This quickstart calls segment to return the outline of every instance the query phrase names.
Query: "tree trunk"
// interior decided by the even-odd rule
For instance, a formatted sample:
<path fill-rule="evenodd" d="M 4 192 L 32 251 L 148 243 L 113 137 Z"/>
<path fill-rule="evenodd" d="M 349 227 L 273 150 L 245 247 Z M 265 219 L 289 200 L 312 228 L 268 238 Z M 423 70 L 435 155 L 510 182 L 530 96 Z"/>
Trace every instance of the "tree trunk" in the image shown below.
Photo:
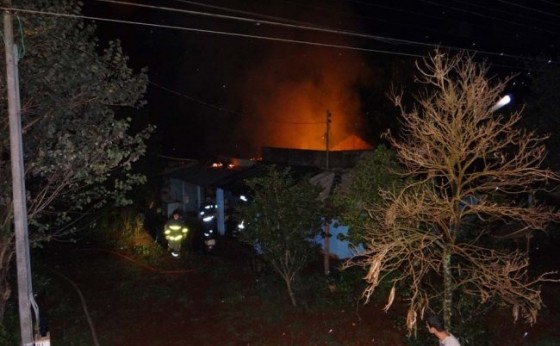
<path fill-rule="evenodd" d="M 451 255 L 447 246 L 444 250 L 443 259 L 443 278 L 444 282 L 443 303 L 443 319 L 444 325 L 446 329 L 451 329 L 452 304 L 452 295 L 453 291 L 452 284 L 451 259 Z"/>
<path fill-rule="evenodd" d="M 292 287 L 290 278 L 286 276 L 284 276 L 284 279 L 286 284 L 289 297 L 293 306 L 296 307 L 297 305 L 294 293 Z"/>

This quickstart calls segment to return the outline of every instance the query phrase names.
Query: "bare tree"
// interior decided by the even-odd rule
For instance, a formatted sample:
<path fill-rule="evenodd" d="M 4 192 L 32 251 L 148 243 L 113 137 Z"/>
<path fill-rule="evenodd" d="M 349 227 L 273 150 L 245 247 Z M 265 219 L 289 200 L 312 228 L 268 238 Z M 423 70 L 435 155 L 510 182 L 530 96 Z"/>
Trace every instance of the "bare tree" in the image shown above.
<path fill-rule="evenodd" d="M 417 82 L 425 85 L 425 91 L 416 97 L 416 104 L 411 111 L 404 108 L 401 94 L 394 92 L 389 95 L 403 115 L 402 134 L 399 139 L 387 132 L 386 137 L 405 168 L 405 175 L 414 180 L 397 192 L 381 191 L 383 203 L 369 210 L 371 221 L 366 225 L 368 245 L 365 255 L 347 262 L 346 266 L 361 265 L 367 268 L 367 288 L 364 292 L 367 301 L 382 279 L 387 278 L 393 284 L 385 310 L 389 309 L 398 291 L 407 290 L 408 298 L 407 326 L 411 332 L 426 309 L 442 309 L 445 325 L 450 328 L 455 293 L 469 295 L 483 303 L 496 299 L 512 307 L 514 320 L 520 317 L 533 324 L 542 303 L 538 284 L 548 281 L 558 281 L 551 272 L 531 277 L 528 272 L 528 254 L 490 241 L 498 225 L 507 225 L 509 234 L 524 234 L 545 229 L 548 223 L 559 219 L 559 214 L 543 205 L 527 202 L 527 197 L 536 187 L 559 178 L 553 171 L 538 168 L 545 156 L 544 138 L 516 126 L 520 119 L 520 112 L 505 115 L 495 111 L 494 106 L 503 95 L 508 80 L 494 81 L 486 77 L 488 69 L 485 63 L 477 64 L 465 53 L 450 56 L 437 50 L 418 67 Z"/>

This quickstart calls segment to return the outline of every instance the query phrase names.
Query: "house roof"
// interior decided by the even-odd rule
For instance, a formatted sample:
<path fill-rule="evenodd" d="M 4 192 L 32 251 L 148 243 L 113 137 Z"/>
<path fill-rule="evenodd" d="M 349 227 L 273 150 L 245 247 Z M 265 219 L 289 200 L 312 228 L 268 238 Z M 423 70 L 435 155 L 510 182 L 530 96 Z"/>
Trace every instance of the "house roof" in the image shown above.
<path fill-rule="evenodd" d="M 237 195 L 245 194 L 248 192 L 248 188 L 244 181 L 259 176 L 263 174 L 264 170 L 262 165 L 256 165 L 237 172 L 236 174 L 226 177 L 217 183 L 217 187 L 230 192 Z"/>
<path fill-rule="evenodd" d="M 223 189 L 231 192 L 235 194 L 244 194 L 248 193 L 248 188 L 246 184 L 246 180 L 266 174 L 266 169 L 271 164 L 259 164 L 238 172 L 236 174 L 226 177 L 217 183 L 217 186 Z M 298 177 L 313 176 L 322 170 L 312 167 L 292 166 L 288 166 L 279 164 L 275 164 L 276 167 L 280 169 L 289 167 L 292 173 Z"/>
<path fill-rule="evenodd" d="M 343 189 L 346 189 L 350 182 L 350 174 L 347 172 L 340 172 L 324 171 L 319 173 L 314 176 L 309 180 L 312 184 L 320 186 L 322 190 L 319 196 L 319 200 L 323 201 L 333 193 L 335 188 L 339 187 Z"/>
<path fill-rule="evenodd" d="M 342 141 L 335 144 L 330 150 L 336 151 L 359 150 L 372 150 L 373 146 L 368 143 L 364 140 L 358 136 L 353 134 L 347 137 Z"/>
<path fill-rule="evenodd" d="M 179 179 L 191 184 L 206 187 L 217 185 L 222 180 L 238 173 L 243 169 L 217 168 L 199 164 L 185 167 L 179 167 L 164 173 L 167 177 Z"/>
<path fill-rule="evenodd" d="M 164 175 L 171 178 L 179 179 L 187 183 L 203 187 L 218 187 L 236 194 L 244 194 L 248 193 L 248 188 L 246 184 L 246 180 L 265 174 L 267 165 L 255 165 L 250 167 L 222 168 L 212 167 L 198 163 L 191 165 L 173 168 L 166 171 Z M 335 173 L 312 167 L 298 166 L 276 165 L 279 168 L 290 167 L 291 172 L 296 176 L 301 178 L 306 177 L 313 183 L 321 186 L 324 190 L 321 195 L 321 199 L 326 198 L 332 191 L 333 186 L 336 185 L 337 176 L 340 181 L 340 173 Z"/>

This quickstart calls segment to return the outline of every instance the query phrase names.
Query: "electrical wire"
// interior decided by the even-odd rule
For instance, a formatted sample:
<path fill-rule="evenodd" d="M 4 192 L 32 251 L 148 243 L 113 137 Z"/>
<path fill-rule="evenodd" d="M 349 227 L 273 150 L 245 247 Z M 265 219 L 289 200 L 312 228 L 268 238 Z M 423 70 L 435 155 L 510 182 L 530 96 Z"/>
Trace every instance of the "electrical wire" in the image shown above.
<path fill-rule="evenodd" d="M 368 38 L 385 42 L 406 43 L 411 43 L 414 41 L 409 41 L 389 38 L 380 36 L 371 35 L 360 33 L 328 28 L 317 26 L 290 24 L 286 19 L 282 19 L 283 22 L 274 21 L 234 16 L 224 15 L 212 13 L 180 9 L 167 7 L 125 2 L 114 0 L 96 0 L 100 2 L 112 3 L 129 6 L 133 6 L 160 10 L 186 14 L 205 16 L 222 19 L 226 19 L 246 22 L 258 25 L 265 25 L 278 26 L 295 29 L 301 29 L 326 33 L 359 37 L 364 38 Z"/>
<path fill-rule="evenodd" d="M 127 6 L 132 6 L 169 11 L 179 13 L 186 13 L 196 15 L 208 16 L 217 18 L 234 20 L 253 23 L 254 24 L 262 24 L 314 31 L 342 35 L 373 39 L 384 43 L 395 44 L 401 44 L 433 48 L 440 48 L 455 51 L 465 51 L 472 54 L 504 57 L 518 59 L 523 59 L 531 61 L 538 60 L 514 55 L 489 51 L 457 47 L 446 45 L 425 43 L 411 40 L 396 39 L 384 36 L 366 34 L 341 30 L 307 25 L 297 25 L 279 22 L 258 20 L 258 19 L 224 15 L 212 13 L 179 9 L 167 7 L 132 3 L 115 0 L 96 0 L 100 2 L 119 4 Z M 354 49 L 369 51 L 369 50 L 357 47 Z M 309 42 L 311 41 L 301 41 L 295 40 L 298 43 Z M 433 3 L 428 0 L 419 0 L 424 2 Z M 380 53 L 386 53 L 387 51 L 374 51 Z M 341 48 L 336 45 L 333 48 Z M 411 56 L 421 57 L 415 54 Z"/>
<path fill-rule="evenodd" d="M 160 89 L 181 97 L 185 98 L 191 101 L 198 103 L 202 105 L 219 111 L 226 112 L 234 114 L 237 114 L 237 112 L 232 111 L 216 105 L 196 98 L 177 91 L 161 85 L 150 80 L 148 80 L 149 84 L 150 84 Z"/>
<path fill-rule="evenodd" d="M 294 43 L 322 47 L 343 49 L 348 50 L 353 50 L 386 54 L 413 57 L 425 57 L 425 55 L 392 51 L 388 50 L 372 49 L 350 46 L 300 40 L 296 40 L 277 37 L 271 37 L 265 36 L 244 34 L 232 32 L 213 30 L 201 29 L 188 27 L 149 23 L 144 22 L 100 17 L 51 12 L 16 8 L 0 7 L 0 10 L 26 13 L 61 17 L 79 19 L 84 19 L 102 21 L 116 23 L 127 24 L 178 30 L 194 32 L 214 34 L 237 37 L 259 39 L 263 40 L 290 43 Z"/>
<path fill-rule="evenodd" d="M 373 2 L 368 2 L 356 0 L 344 0 L 346 1 L 355 4 L 363 5 L 369 7 L 374 7 L 392 11 L 397 12 L 405 13 L 411 15 L 420 15 L 427 18 L 432 19 L 440 20 L 441 18 L 439 17 L 415 11 L 410 11 L 406 9 L 402 8 L 389 6 Z"/>
<path fill-rule="evenodd" d="M 516 12 L 511 12 L 500 9 L 493 8 L 491 11 L 510 16 L 519 17 L 522 19 L 528 19 L 541 22 L 542 24 L 542 19 L 533 17 L 529 17 L 525 14 L 521 14 Z M 464 5 L 474 7 L 484 11 L 488 11 L 488 8 L 482 5 L 474 4 L 474 3 L 461 0 L 450 0 L 450 1 Z M 449 8 L 453 10 L 463 10 L 452 6 L 441 5 Z M 547 21 L 547 24 L 560 25 L 556 22 L 551 22 Z M 473 12 L 472 14 L 480 16 L 480 12 Z M 499 17 L 493 17 L 493 16 L 489 19 L 499 19 Z M 532 29 L 539 29 L 531 26 Z M 524 25 L 520 23 L 519 25 Z M 466 11 L 466 9 L 465 12 L 470 13 Z M 553 32 L 556 33 L 558 32 Z"/>
<path fill-rule="evenodd" d="M 409 44 L 421 44 L 418 42 L 396 39 L 386 37 L 353 32 L 316 26 L 290 24 L 286 18 L 281 22 L 234 16 L 224 15 L 212 13 L 180 9 L 167 7 L 125 2 L 114 0 L 96 0 L 99 2 L 113 3 L 127 6 L 131 6 L 154 9 L 179 13 L 206 16 L 216 18 L 233 20 L 251 23 L 257 25 L 266 25 L 277 26 L 295 29 L 300 29 L 319 32 L 373 39 L 386 43 Z"/>
<path fill-rule="evenodd" d="M 226 112 L 232 114 L 239 114 L 239 113 L 211 103 L 202 100 L 164 86 L 149 79 L 150 84 L 160 89 L 191 101 L 221 112 Z M 112 22 L 123 22 L 127 24 L 134 24 L 169 28 L 190 29 L 188 28 L 139 22 L 115 20 L 115 19 L 67 14 L 53 13 L 40 11 L 24 10 L 21 12 L 27 12 L 44 14 L 49 15 L 58 15 L 63 17 L 78 18 L 96 20 L 104 20 Z M 299 125 L 308 125 L 323 124 L 323 122 L 311 123 L 288 121 L 277 121 L 275 122 Z M 411 54 L 405 54 L 398 52 L 386 52 L 388 53 L 403 56 L 424 57 L 423 55 Z M 501 68 L 524 69 L 520 67 L 500 64 L 494 64 L 491 66 L 503 67 Z M 286 40 L 284 41 L 302 43 L 304 41 Z M 352 49 L 355 47 L 346 46 L 345 48 Z M 215 31 L 206 31 L 213 33 L 219 33 Z M 379 52 L 378 50 L 366 50 L 369 51 L 374 51 Z M 310 44 L 317 44 L 319 43 L 310 42 Z M 271 40 L 276 38 L 267 38 Z M 116 1 L 108 1 L 112 3 Z M 233 33 L 228 33 L 233 35 Z"/>
<path fill-rule="evenodd" d="M 14 9 L 11 10 L 31 13 L 35 13 L 66 17 L 105 21 L 116 22 L 120 22 L 128 24 L 132 24 L 152 26 L 167 28 L 190 29 L 188 28 L 139 22 L 116 20 L 114 19 L 97 17 L 68 14 L 54 13 L 41 11 Z M 177 91 L 150 80 L 149 81 L 150 84 L 160 89 L 191 101 L 221 112 L 226 112 L 232 114 L 239 114 L 239 113 L 199 99 Z M 316 123 L 312 122 L 308 123 L 304 122 L 284 121 L 277 121 L 275 122 L 299 125 L 308 125 L 323 124 L 323 122 L 318 122 Z M 391 52 L 387 51 L 387 53 L 403 56 L 424 57 L 423 55 L 401 53 L 399 52 Z M 508 65 L 493 64 L 493 66 L 497 66 L 505 68 L 524 69 L 519 67 Z M 304 43 L 304 41 L 289 40 L 281 40 L 286 42 L 291 42 Z M 202 32 L 219 33 L 218 31 L 201 30 Z M 267 37 L 266 39 L 279 40 L 281 39 Z M 354 47 L 344 46 L 344 48 L 350 49 L 354 49 Z M 366 50 L 367 51 L 371 51 L 382 52 L 378 50 Z M 309 42 L 311 44 L 317 44 L 319 43 Z M 112 3 L 116 1 L 108 1 Z M 232 33 L 226 33 L 229 34 L 236 35 Z"/>
<path fill-rule="evenodd" d="M 402 8 L 398 8 L 385 5 L 370 3 L 365 2 L 356 0 L 343 0 L 345 1 L 370 7 L 376 7 L 384 9 L 395 12 L 402 12 L 416 16 L 421 16 L 430 19 L 443 20 L 441 17 L 437 16 L 430 15 L 423 12 L 419 11 L 412 12 Z M 426 3 L 438 6 L 448 8 L 457 11 L 462 11 L 468 13 L 470 12 L 461 8 L 457 8 L 446 4 L 442 4 L 436 3 L 432 1 L 426 1 L 418 0 Z M 490 16 L 474 12 L 475 13 L 469 13 L 481 17 L 486 18 L 493 21 L 504 21 L 501 17 Z M 523 23 L 516 22 L 510 21 L 505 21 L 511 24 L 528 28 L 536 30 L 542 30 L 534 26 L 530 26 Z M 509 14 L 509 15 L 520 16 L 527 18 L 528 17 L 515 13 L 500 11 Z M 483 7 L 482 6 L 469 3 L 468 5 Z M 498 30 L 503 31 L 498 27 L 493 27 L 494 30 Z M 471 23 L 471 25 L 477 26 L 481 26 L 475 23 Z M 558 32 L 552 31 L 548 31 L 554 34 L 558 34 Z M 488 7 L 484 7 L 487 12 Z M 424 29 L 424 25 L 422 25 L 421 29 Z M 496 10 L 491 8 L 489 9 L 496 11 Z M 547 31 L 549 30 L 543 29 L 541 29 Z"/>
<path fill-rule="evenodd" d="M 496 0 L 501 3 L 508 4 L 508 5 L 523 9 L 523 10 L 527 10 L 538 13 L 543 15 L 550 16 L 556 18 L 560 18 L 560 15 L 555 14 L 548 12 L 539 10 L 526 6 L 514 3 L 510 1 L 500 0 Z"/>
<path fill-rule="evenodd" d="M 435 6 L 442 7 L 459 12 L 467 13 L 478 17 L 490 19 L 500 21 L 506 23 L 515 25 L 536 30 L 553 34 L 559 34 L 559 32 L 540 28 L 522 23 L 517 22 L 498 17 L 492 16 L 487 15 L 465 9 L 461 9 L 453 6 L 446 5 L 429 0 L 419 0 L 421 2 Z"/>
<path fill-rule="evenodd" d="M 501 53 L 449 46 L 438 44 L 438 45 L 408 40 L 404 40 L 381 36 L 372 35 L 313 26 L 305 26 L 301 25 L 287 24 L 289 20 L 277 17 L 273 18 L 283 20 L 285 23 L 269 21 L 265 21 L 265 24 L 286 26 L 294 28 L 310 30 L 317 30 L 330 33 L 348 35 L 378 40 L 386 43 L 416 45 L 434 48 L 436 47 L 451 50 L 462 50 L 479 55 L 495 55 L 495 56 L 532 61 L 551 63 L 551 61 L 520 56 Z M 129 21 L 106 18 L 84 16 L 74 15 L 86 19 L 142 25 L 155 26 L 166 28 L 195 31 L 226 35 L 231 35 L 249 38 L 253 38 L 273 40 L 295 43 L 316 45 L 335 48 L 350 49 L 389 54 L 393 54 L 417 57 L 421 57 L 421 55 L 383 50 L 376 50 L 350 46 L 336 45 L 306 41 L 286 39 L 282 38 L 226 32 L 183 27 L 162 25 L 133 21 Z M 185 10 L 167 7 L 131 3 L 113 0 L 96 0 L 102 2 L 119 4 L 131 6 L 137 6 L 155 9 L 215 17 L 225 19 L 231 19 L 244 21 L 259 24 L 264 21 L 256 19 L 222 15 L 211 13 Z M 444 6 L 428 0 L 419 0 L 425 2 L 440 6 Z M 234 9 L 215 6 L 222 10 L 235 11 Z M 199 5 L 203 5 L 192 1 L 181 1 L 184 2 Z M 46 14 L 54 15 L 56 14 L 39 11 L 34 11 Z M 461 10 L 449 6 L 445 6 L 456 10 Z M 363 3 L 358 1 L 352 1 L 358 3 Z"/>
<path fill-rule="evenodd" d="M 55 16 L 70 18 L 76 18 L 126 24 L 154 27 L 187 31 L 239 37 L 298 44 L 302 44 L 322 47 L 343 49 L 350 50 L 411 57 L 425 57 L 425 55 L 387 50 L 365 48 L 345 45 L 341 45 L 309 41 L 289 39 L 283 38 L 258 35 L 252 35 L 232 32 L 201 29 L 188 27 L 149 23 L 143 22 L 109 18 L 94 16 L 90 16 L 25 9 L 0 7 L 0 9 L 16 11 L 35 14 Z M 518 56 L 501 53 L 441 45 L 431 44 L 414 41 L 394 39 L 388 37 L 360 34 L 365 37 L 369 36 L 378 40 L 385 40 L 388 42 L 422 46 L 427 47 L 461 51 L 465 51 L 477 55 L 491 55 L 522 60 L 529 62 L 546 63 L 557 63 L 548 60 Z M 103 0 L 98 1 L 118 3 L 129 5 L 136 5 L 131 3 L 123 3 L 119 1 Z M 333 32 L 341 34 L 346 32 L 335 30 Z M 303 27 L 301 28 L 318 29 L 314 27 Z M 232 16 L 227 17 L 238 18 Z M 248 19 L 253 21 L 255 19 Z"/>
<path fill-rule="evenodd" d="M 281 21 L 285 23 L 304 24 L 308 25 L 309 23 L 293 20 L 275 16 L 266 15 L 254 12 L 240 10 L 234 9 L 227 7 L 211 5 L 193 1 L 181 0 L 174 0 L 177 2 L 194 6 L 203 7 L 212 9 L 216 9 L 221 11 L 240 14 L 246 15 L 250 15 L 255 16 L 260 18 L 264 18 L 272 20 Z"/>
<path fill-rule="evenodd" d="M 148 78 L 148 83 L 164 91 L 168 92 L 172 94 L 207 107 L 218 111 L 238 115 L 243 115 L 243 113 L 234 111 L 200 99 L 186 94 L 186 93 L 175 90 L 155 82 Z M 70 46 L 74 49 L 81 51 L 82 53 L 90 55 L 92 57 L 91 53 L 79 47 L 72 45 L 66 40 L 53 36 L 53 38 L 58 39 L 62 43 Z M 286 121 L 285 123 L 306 125 L 307 124 L 324 124 L 324 122 L 311 123 L 301 122 Z M 280 122 L 282 121 L 273 121 L 267 122 Z"/>
<path fill-rule="evenodd" d="M 560 3 L 554 2 L 555 1 L 541 0 L 535 0 L 538 1 L 552 5 L 556 6 L 560 6 Z"/>
<path fill-rule="evenodd" d="M 239 115 L 245 114 L 241 112 L 236 112 L 216 105 L 196 98 L 177 91 L 163 86 L 153 82 L 149 80 L 149 83 L 163 90 L 173 94 L 177 96 L 182 97 L 193 102 L 195 102 L 212 109 L 227 113 Z M 288 121 L 284 121 L 264 119 L 258 120 L 262 122 L 298 125 L 324 125 L 325 123 L 324 121 L 318 122 L 308 122 Z"/>
<path fill-rule="evenodd" d="M 216 34 L 254 38 L 284 42 L 315 45 L 334 48 L 349 49 L 411 57 L 424 57 L 424 55 L 414 54 L 384 50 L 369 49 L 349 46 L 336 45 L 307 41 L 295 40 L 254 35 L 248 35 L 221 31 L 209 30 L 167 25 L 147 23 L 143 22 L 89 16 L 70 14 L 11 8 L 9 10 L 46 15 L 104 21 L 163 28 L 202 32 Z M 149 83 L 161 89 L 176 95 L 216 110 L 236 114 L 238 113 L 216 105 L 201 100 L 161 85 L 150 80 Z M 434 45 L 411 41 L 394 39 L 380 36 L 360 34 L 363 37 L 369 37 L 377 39 L 382 39 L 386 41 L 416 44 L 421 44 L 426 46 L 435 47 Z M 502 57 L 508 57 L 518 59 L 524 57 L 511 56 L 501 53 L 496 53 L 474 50 L 470 50 L 478 53 L 487 54 L 493 54 Z M 527 69 L 517 66 L 506 65 L 500 64 L 493 64 L 493 66 L 497 66 L 505 68 L 522 69 Z M 97 0 L 103 2 L 131 5 L 137 4 L 123 3 L 122 1 L 106 0 Z M 350 32 L 328 29 L 330 32 L 340 34 L 355 34 Z M 171 10 L 175 9 L 158 6 L 141 5 L 145 7 Z M 299 25 L 296 28 L 303 29 L 317 29 L 319 28 Z M 220 15 L 219 17 L 231 19 L 239 19 L 238 17 Z M 254 19 L 246 18 L 241 19 L 253 22 L 258 21 Z M 524 58 L 524 60 L 535 61 L 534 59 Z M 223 10 L 231 10 L 231 9 L 220 7 Z M 461 49 L 454 47 L 446 47 L 453 49 Z M 446 48 L 445 46 L 437 46 L 437 47 Z M 193 11 L 198 15 L 199 11 Z M 277 24 L 274 21 L 269 23 Z M 275 17 L 278 19 L 285 20 L 281 18 Z M 206 14 L 210 16 L 215 14 Z M 544 63 L 544 60 L 539 61 Z"/>

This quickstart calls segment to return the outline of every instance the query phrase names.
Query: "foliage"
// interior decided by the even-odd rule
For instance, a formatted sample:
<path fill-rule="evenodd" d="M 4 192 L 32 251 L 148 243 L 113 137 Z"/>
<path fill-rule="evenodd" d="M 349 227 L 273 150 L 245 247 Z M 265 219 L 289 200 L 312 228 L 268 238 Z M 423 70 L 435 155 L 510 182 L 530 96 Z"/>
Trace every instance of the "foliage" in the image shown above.
<path fill-rule="evenodd" d="M 347 270 L 342 270 L 338 268 L 330 272 L 327 278 L 327 282 L 330 293 L 329 300 L 325 302 L 334 306 L 339 306 L 346 307 L 358 304 L 360 300 L 360 294 L 365 288 L 365 283 L 362 279 L 364 274 L 363 269 L 355 267 Z"/>
<path fill-rule="evenodd" d="M 6 309 L 5 316 L 3 323 L 0 326 L 0 346 L 10 346 L 20 344 L 19 327 L 19 323 L 17 311 L 17 303 L 14 299 L 8 302 Z"/>
<path fill-rule="evenodd" d="M 507 81 L 493 81 L 486 78 L 487 68 L 485 64 L 475 64 L 471 57 L 461 53 L 451 57 L 437 50 L 422 65 L 418 64 L 418 82 L 426 86 L 425 91 L 417 96 L 417 105 L 410 110 L 403 108 L 400 94 L 392 93 L 391 97 L 403 115 L 402 138 L 397 138 L 388 133 L 387 138 L 412 181 L 397 191 L 386 189 L 381 192 L 383 203 L 369 210 L 371 219 L 366 225 L 368 247 L 364 257 L 348 262 L 346 266 L 359 265 L 367 268 L 365 297 L 369 298 L 380 282 L 389 275 L 396 273 L 385 310 L 390 308 L 398 292 L 407 292 L 406 325 L 411 332 L 427 310 L 442 312 L 446 326 L 450 329 L 453 313 L 457 307 L 457 295 L 475 298 L 479 304 L 498 302 L 512 308 L 514 321 L 520 317 L 533 324 L 542 305 L 539 283 L 557 280 L 549 273 L 533 276 L 528 273 L 528 253 L 490 241 L 501 231 L 509 238 L 524 237 L 536 230 L 543 230 L 549 222 L 560 220 L 557 212 L 526 198 L 535 188 L 559 177 L 551 170 L 538 168 L 545 155 L 544 138 L 518 128 L 521 113 L 505 115 L 494 112 L 493 107 L 503 94 Z"/>
<path fill-rule="evenodd" d="M 145 151 L 145 142 L 151 131 L 151 127 L 134 134 L 128 133 L 132 119 L 117 117 L 124 108 L 140 108 L 143 104 L 142 97 L 146 89 L 147 78 L 144 72 L 136 73 L 127 67 L 127 61 L 118 42 L 112 42 L 103 50 L 97 45 L 94 25 L 87 25 L 79 18 L 55 17 L 23 12 L 17 14 L 19 33 L 16 38 L 22 53 L 19 62 L 19 84 L 20 88 L 28 220 L 31 244 L 36 245 L 75 230 L 79 225 L 83 226 L 94 211 L 105 205 L 124 205 L 130 203 L 125 194 L 146 179 L 133 171 L 133 165 Z M 0 275 L 7 269 L 13 255 L 12 194 L 8 148 L 8 122 L 3 120 L 0 129 L 0 211 L 1 243 Z M 55 12 L 79 14 L 79 4 L 69 1 L 39 1 L 22 0 L 13 2 L 14 7 L 46 12 Z M 3 119 L 7 118 L 6 82 L 4 78 L 0 80 L 1 96 L 0 109 Z M 10 289 L 7 285 L 1 286 L 3 298 Z M 5 276 L 1 276 L 0 281 L 4 285 Z M 0 305 L 0 320 L 3 313 Z"/>
<path fill-rule="evenodd" d="M 320 232 L 321 220 L 319 196 L 320 188 L 303 179 L 297 180 L 293 177 L 290 168 L 279 169 L 274 166 L 267 166 L 265 175 L 248 180 L 247 184 L 252 191 L 252 199 L 250 203 L 241 207 L 240 213 L 246 222 L 246 227 L 240 235 L 241 240 L 253 246 L 260 254 L 284 280 L 292 305 L 297 305 L 292 286 L 299 272 L 318 254 L 311 240 Z"/>
<path fill-rule="evenodd" d="M 380 145 L 371 153 L 366 153 L 358 162 L 351 172 L 350 177 L 350 182 L 348 186 L 339 186 L 335 192 L 333 199 L 333 203 L 339 211 L 339 221 L 349 227 L 348 236 L 350 242 L 354 244 L 363 244 L 365 232 L 364 226 L 365 222 L 368 218 L 367 209 L 371 208 L 382 201 L 381 196 L 379 192 L 381 188 L 390 189 L 396 189 L 404 183 L 400 176 L 402 168 L 397 162 L 395 153 L 384 145 Z"/>

